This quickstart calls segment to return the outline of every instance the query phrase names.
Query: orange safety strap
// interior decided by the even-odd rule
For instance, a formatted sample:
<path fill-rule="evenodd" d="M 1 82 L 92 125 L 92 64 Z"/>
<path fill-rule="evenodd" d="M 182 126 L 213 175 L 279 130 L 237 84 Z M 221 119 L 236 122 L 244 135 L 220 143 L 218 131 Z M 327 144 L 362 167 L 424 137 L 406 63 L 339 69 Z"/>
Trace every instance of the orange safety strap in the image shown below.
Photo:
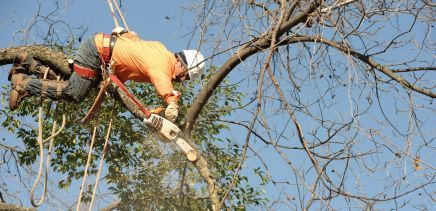
<path fill-rule="evenodd" d="M 97 77 L 98 73 L 98 72 L 92 69 L 80 66 L 75 63 L 73 65 L 73 69 L 76 74 L 84 78 L 93 78 Z"/>
<path fill-rule="evenodd" d="M 41 95 L 41 96 L 45 98 L 47 95 L 48 86 L 49 80 L 47 79 L 42 79 Z"/>
<path fill-rule="evenodd" d="M 103 51 L 101 57 L 102 63 L 105 65 L 109 63 L 111 58 L 111 35 L 105 34 L 103 34 L 103 38 L 102 42 Z"/>
<path fill-rule="evenodd" d="M 60 99 L 60 98 L 62 95 L 63 87 L 62 82 L 58 81 L 56 81 L 56 98 Z"/>
<path fill-rule="evenodd" d="M 124 85 L 118 78 L 115 74 L 110 74 L 109 76 L 111 80 L 112 81 L 129 97 L 138 108 L 140 110 L 143 112 L 147 119 L 151 116 L 151 113 L 135 98 L 127 89 Z"/>

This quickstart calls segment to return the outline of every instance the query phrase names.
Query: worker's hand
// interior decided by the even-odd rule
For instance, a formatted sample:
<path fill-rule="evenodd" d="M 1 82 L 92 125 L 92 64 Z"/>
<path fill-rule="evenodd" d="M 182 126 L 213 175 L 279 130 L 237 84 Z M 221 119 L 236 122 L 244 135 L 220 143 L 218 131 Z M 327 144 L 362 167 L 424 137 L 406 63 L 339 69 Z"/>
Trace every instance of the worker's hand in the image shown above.
<path fill-rule="evenodd" d="M 177 118 L 179 109 L 179 105 L 178 107 L 177 102 L 173 101 L 174 102 L 169 102 L 168 105 L 165 110 L 165 118 L 172 122 L 175 122 Z"/>

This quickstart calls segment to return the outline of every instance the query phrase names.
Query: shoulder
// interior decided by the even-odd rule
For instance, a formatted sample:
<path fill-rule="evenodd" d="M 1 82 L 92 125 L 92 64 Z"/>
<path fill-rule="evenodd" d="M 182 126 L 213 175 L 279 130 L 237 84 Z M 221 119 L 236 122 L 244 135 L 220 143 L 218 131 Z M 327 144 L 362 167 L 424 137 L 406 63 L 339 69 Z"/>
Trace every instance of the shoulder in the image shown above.
<path fill-rule="evenodd" d="M 141 40 L 138 35 L 134 32 L 126 32 L 119 36 L 120 39 L 123 40 L 137 41 L 141 41 Z"/>

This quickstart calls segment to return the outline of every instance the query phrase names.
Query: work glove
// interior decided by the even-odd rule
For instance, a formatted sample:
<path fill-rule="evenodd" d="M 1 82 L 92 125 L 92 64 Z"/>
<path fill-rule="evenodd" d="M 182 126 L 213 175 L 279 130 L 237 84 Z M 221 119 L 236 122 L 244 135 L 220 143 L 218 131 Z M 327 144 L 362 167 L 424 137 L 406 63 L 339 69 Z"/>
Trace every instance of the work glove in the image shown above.
<path fill-rule="evenodd" d="M 163 112 L 167 109 L 163 107 L 156 107 L 158 108 L 154 108 L 149 111 L 150 113 L 155 114 L 162 116 L 163 116 L 164 113 L 160 113 Z"/>
<path fill-rule="evenodd" d="M 165 118 L 170 121 L 174 123 L 176 120 L 178 115 L 179 107 L 177 104 L 177 102 L 173 101 L 174 102 L 169 102 L 165 110 Z"/>

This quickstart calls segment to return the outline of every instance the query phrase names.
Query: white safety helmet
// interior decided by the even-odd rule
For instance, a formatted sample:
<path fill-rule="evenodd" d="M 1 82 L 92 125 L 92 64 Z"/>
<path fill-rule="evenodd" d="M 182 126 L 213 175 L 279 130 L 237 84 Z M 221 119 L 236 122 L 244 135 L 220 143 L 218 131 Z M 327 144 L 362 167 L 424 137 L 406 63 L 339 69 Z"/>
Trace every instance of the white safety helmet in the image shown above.
<path fill-rule="evenodd" d="M 189 73 L 190 80 L 194 80 L 200 76 L 205 65 L 204 62 L 204 57 L 201 52 L 200 52 L 196 50 L 183 50 L 182 52 L 176 53 L 176 55 L 179 59 L 184 67 L 188 70 L 188 75 Z"/>
<path fill-rule="evenodd" d="M 116 27 L 112 30 L 112 35 L 120 35 L 127 32 L 127 30 L 125 28 L 118 26 Z"/>

